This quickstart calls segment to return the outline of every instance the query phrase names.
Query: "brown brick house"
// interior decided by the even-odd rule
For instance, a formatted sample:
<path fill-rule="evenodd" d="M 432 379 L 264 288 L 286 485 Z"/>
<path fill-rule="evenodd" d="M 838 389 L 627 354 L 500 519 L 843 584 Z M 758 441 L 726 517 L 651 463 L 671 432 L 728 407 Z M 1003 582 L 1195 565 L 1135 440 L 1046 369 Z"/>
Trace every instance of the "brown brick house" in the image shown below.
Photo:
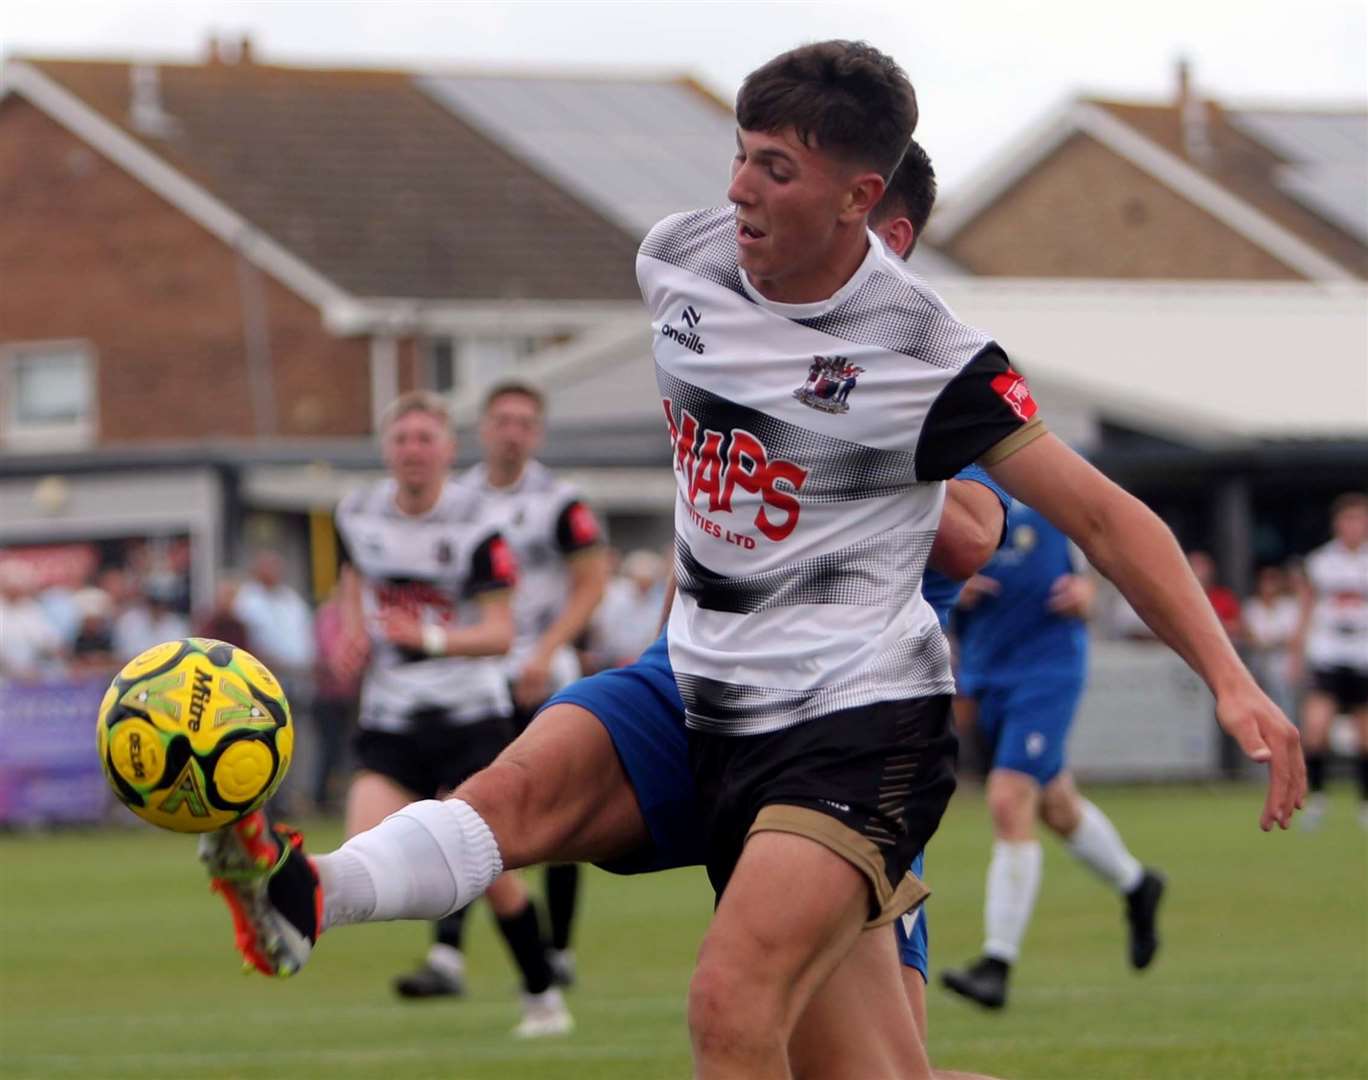
<path fill-rule="evenodd" d="M 1143 104 L 1085 98 L 1070 102 L 1032 127 L 966 185 L 964 197 L 946 202 L 933 221 L 930 239 L 973 274 L 1030 278 L 1108 278 L 1350 281 L 1368 279 L 1368 111 L 1362 107 L 1333 109 L 1233 108 L 1197 97 L 1182 66 L 1172 102 Z"/>
<path fill-rule="evenodd" d="M 235 61 L 178 66 L 11 58 L 0 72 L 0 445 L 10 451 L 223 439 L 361 437 L 392 394 L 412 386 L 487 381 L 548 341 L 569 340 L 638 305 L 632 262 L 640 229 L 618 208 L 611 188 L 600 194 L 534 157 L 536 146 L 517 142 L 517 117 L 490 114 L 487 78 L 429 78 L 404 72 L 284 68 L 252 63 L 249 48 Z M 697 125 L 726 124 L 727 111 L 685 79 L 597 80 L 616 94 L 600 112 L 646 92 L 665 96 Z M 504 79 L 537 95 L 588 99 L 590 80 L 550 80 Z"/>

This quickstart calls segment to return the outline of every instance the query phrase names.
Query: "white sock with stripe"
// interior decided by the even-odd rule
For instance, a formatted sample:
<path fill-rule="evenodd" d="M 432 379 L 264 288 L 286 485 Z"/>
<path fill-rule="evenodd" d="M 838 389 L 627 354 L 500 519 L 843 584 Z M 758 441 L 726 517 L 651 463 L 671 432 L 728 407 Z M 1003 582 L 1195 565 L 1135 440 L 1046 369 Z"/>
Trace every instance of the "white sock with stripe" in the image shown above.
<path fill-rule="evenodd" d="M 1010 964 L 1016 962 L 1025 932 L 1031 918 L 1041 879 L 1043 854 L 1039 841 L 1012 841 L 996 840 L 987 874 L 985 906 L 985 935 L 984 955 Z"/>
<path fill-rule="evenodd" d="M 1088 868 L 1123 894 L 1129 893 L 1139 884 L 1143 875 L 1143 867 L 1131 854 L 1109 818 L 1098 808 L 1086 799 L 1080 799 L 1082 811 L 1080 823 L 1066 842 L 1068 849 Z"/>

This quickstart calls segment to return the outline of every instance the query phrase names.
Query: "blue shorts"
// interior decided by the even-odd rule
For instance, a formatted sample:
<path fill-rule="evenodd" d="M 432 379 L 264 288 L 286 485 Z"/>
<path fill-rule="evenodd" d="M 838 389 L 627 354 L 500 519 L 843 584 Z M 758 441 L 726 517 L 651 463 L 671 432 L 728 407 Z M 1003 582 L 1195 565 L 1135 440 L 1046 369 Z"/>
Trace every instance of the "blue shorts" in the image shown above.
<path fill-rule="evenodd" d="M 702 823 L 707 820 L 698 802 L 689 760 L 684 708 L 670 665 L 666 637 L 663 632 L 633 665 L 600 673 L 578 681 L 554 695 L 543 708 L 559 704 L 574 704 L 595 716 L 606 729 L 633 790 L 651 839 L 650 847 L 600 866 L 613 873 L 636 874 L 706 864 L 708 851 Z M 909 934 L 904 929 L 908 919 L 897 920 L 899 947 L 903 962 L 926 976 L 928 945 L 924 910 L 917 910 Z M 920 853 L 912 863 L 912 871 L 921 877 L 923 857 Z"/>
<path fill-rule="evenodd" d="M 689 762 L 684 708 L 670 665 L 666 637 L 663 632 L 635 663 L 585 678 L 556 693 L 543 708 L 563 703 L 577 705 L 594 715 L 606 728 L 635 795 L 652 841 L 651 849 L 636 852 L 603 868 L 619 874 L 643 873 L 706 864 L 706 839 L 702 826 L 705 816 L 699 807 Z"/>
<path fill-rule="evenodd" d="M 902 964 L 918 971 L 924 981 L 928 981 L 929 941 L 926 907 L 925 902 L 915 910 L 902 916 L 894 922 L 900 957 Z M 924 851 L 914 858 L 911 868 L 912 872 L 924 880 Z"/>
<path fill-rule="evenodd" d="M 961 679 L 961 691 L 978 701 L 977 727 L 989 750 L 993 769 L 1009 769 L 1030 776 L 1043 786 L 1051 781 L 1063 770 L 1066 742 L 1085 683 L 1084 673 L 1063 671 L 1025 676 L 1007 684 L 974 685 L 973 680 Z"/>

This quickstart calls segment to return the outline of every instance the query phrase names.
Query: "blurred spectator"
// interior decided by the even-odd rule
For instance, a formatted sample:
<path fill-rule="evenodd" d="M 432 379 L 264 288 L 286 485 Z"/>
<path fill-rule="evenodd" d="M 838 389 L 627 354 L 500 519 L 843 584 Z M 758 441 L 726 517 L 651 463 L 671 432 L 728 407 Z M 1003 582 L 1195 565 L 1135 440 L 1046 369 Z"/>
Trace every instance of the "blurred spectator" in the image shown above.
<path fill-rule="evenodd" d="M 1242 634 L 1240 602 L 1232 590 L 1218 583 L 1216 563 L 1209 553 L 1201 550 L 1188 552 L 1187 559 L 1192 570 L 1228 635 L 1234 640 L 1238 640 Z"/>
<path fill-rule="evenodd" d="M 320 811 L 329 812 L 337 809 L 332 793 L 343 786 L 349 771 L 345 758 L 350 732 L 355 719 L 365 661 L 360 657 L 369 647 L 368 638 L 351 635 L 340 601 L 336 593 L 316 611 L 314 623 L 316 648 L 315 683 L 313 714 L 318 736 L 317 758 L 313 781 L 312 801 Z"/>
<path fill-rule="evenodd" d="M 81 614 L 75 602 L 75 593 L 85 585 L 78 568 L 71 566 L 46 588 L 39 593 L 37 598 L 49 622 L 57 632 L 64 646 L 71 646 L 76 638 L 81 620 Z"/>
<path fill-rule="evenodd" d="M 76 591 L 72 597 L 73 607 L 77 614 L 78 621 L 71 649 L 73 663 L 78 669 L 95 670 L 118 667 L 114 651 L 112 618 L 114 611 L 113 602 L 108 593 L 97 587 L 92 586 Z"/>
<path fill-rule="evenodd" d="M 619 572 L 609 583 L 593 621 L 590 637 L 590 662 L 594 670 L 625 665 L 633 662 L 656 637 L 660 628 L 665 586 L 665 562 L 659 555 L 647 550 L 635 550 L 623 558 Z"/>
<path fill-rule="evenodd" d="M 226 642 L 254 653 L 249 632 L 244 622 L 236 613 L 236 605 L 240 589 L 240 582 L 235 578 L 228 576 L 221 579 L 216 587 L 213 606 L 199 618 L 195 632 L 201 636 Z"/>
<path fill-rule="evenodd" d="M 286 814 L 306 811 L 304 792 L 305 780 L 316 772 L 317 737 L 313 730 L 312 688 L 315 647 L 313 615 L 309 605 L 297 591 L 285 582 L 285 560 L 275 551 L 259 551 L 253 559 L 249 578 L 240 586 L 233 611 L 245 625 L 252 652 L 271 669 L 285 692 L 298 733 L 295 744 L 294 766 L 276 797 L 276 806 Z"/>
<path fill-rule="evenodd" d="M 168 582 L 158 577 L 148 579 L 127 608 L 115 618 L 113 629 L 113 643 L 117 661 L 122 664 L 155 645 L 188 636 L 190 629 L 187 619 L 172 608 L 175 590 Z"/>
<path fill-rule="evenodd" d="M 110 597 L 113 607 L 113 617 L 116 621 L 118 616 L 137 602 L 137 591 L 133 580 L 125 569 L 118 567 L 109 567 L 102 570 L 97 574 L 95 584 Z"/>
<path fill-rule="evenodd" d="M 245 626 L 254 653 L 281 679 L 308 675 L 316 657 L 311 608 L 301 595 L 284 581 L 285 562 L 277 552 L 262 551 L 253 558 L 250 578 L 239 587 L 233 611 Z"/>
<path fill-rule="evenodd" d="M 0 678 L 19 680 L 32 680 L 54 671 L 60 662 L 63 650 L 60 635 L 51 623 L 36 598 L 36 583 L 31 570 L 20 562 L 0 563 L 0 640 Z"/>
<path fill-rule="evenodd" d="M 1290 587 L 1286 572 L 1278 566 L 1265 566 L 1257 574 L 1255 594 L 1243 604 L 1243 621 L 1249 647 L 1250 668 L 1265 690 L 1278 706 L 1291 716 L 1293 707 L 1293 684 L 1290 648 L 1297 632 L 1300 616 L 1300 604 Z"/>

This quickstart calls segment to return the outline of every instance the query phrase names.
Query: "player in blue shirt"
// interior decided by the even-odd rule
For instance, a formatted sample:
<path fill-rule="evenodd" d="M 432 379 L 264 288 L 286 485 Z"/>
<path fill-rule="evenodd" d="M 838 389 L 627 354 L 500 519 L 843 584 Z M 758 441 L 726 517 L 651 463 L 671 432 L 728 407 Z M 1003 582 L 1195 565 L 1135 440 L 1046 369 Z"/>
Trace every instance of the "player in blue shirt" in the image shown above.
<path fill-rule="evenodd" d="M 1136 861 L 1105 814 L 1079 794 L 1065 765 L 1065 744 L 1087 675 L 1087 616 L 1095 593 L 1080 556 L 1063 534 L 1029 506 L 1014 501 L 1008 514 L 1004 546 L 982 571 L 963 586 L 953 620 L 959 643 L 958 694 L 992 755 L 986 793 L 996 841 L 987 876 L 983 957 L 966 969 L 941 974 L 947 988 L 992 1009 L 1005 1005 L 1009 970 L 1017 958 L 1040 884 L 1042 855 L 1034 827 L 1037 818 L 1058 835 L 1077 858 L 1124 896 L 1130 928 L 1130 963 L 1139 970 L 1149 965 L 1159 944 L 1154 923 L 1165 880 Z"/>

